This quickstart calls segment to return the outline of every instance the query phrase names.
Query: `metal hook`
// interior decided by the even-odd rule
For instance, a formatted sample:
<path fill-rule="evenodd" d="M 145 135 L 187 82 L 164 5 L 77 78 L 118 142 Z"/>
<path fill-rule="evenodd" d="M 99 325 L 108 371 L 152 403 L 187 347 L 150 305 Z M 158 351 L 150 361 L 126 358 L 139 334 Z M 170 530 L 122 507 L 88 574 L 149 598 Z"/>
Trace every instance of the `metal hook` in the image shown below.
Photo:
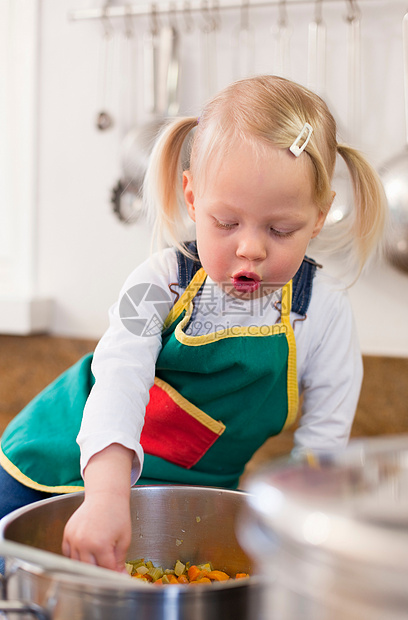
<path fill-rule="evenodd" d="M 212 22 L 209 10 L 208 1 L 209 0 L 203 0 L 201 4 L 201 14 L 204 21 L 204 23 L 202 29 L 204 32 L 208 32 L 212 30 Z"/>
<path fill-rule="evenodd" d="M 204 19 L 203 32 L 213 32 L 218 28 L 219 22 L 216 15 L 215 10 L 218 6 L 218 4 L 210 8 L 208 0 L 203 0 L 201 6 L 201 13 Z"/>
<path fill-rule="evenodd" d="M 317 25 L 321 24 L 323 22 L 322 9 L 323 0 L 315 0 L 315 5 L 314 20 Z"/>
<path fill-rule="evenodd" d="M 151 3 L 150 16 L 150 25 L 151 23 L 150 29 L 152 36 L 156 36 L 158 34 L 159 30 L 159 23 L 158 16 L 157 7 L 155 3 Z"/>
<path fill-rule="evenodd" d="M 125 22 L 125 37 L 128 39 L 132 39 L 134 35 L 134 30 L 132 12 L 131 5 L 127 5 L 125 10 L 125 14 L 124 18 Z"/>
<path fill-rule="evenodd" d="M 361 12 L 358 6 L 357 1 L 358 0 L 346 0 L 346 2 L 348 6 L 348 12 L 346 16 L 346 21 L 351 22 L 352 22 L 359 19 L 361 15 Z"/>
<path fill-rule="evenodd" d="M 193 30 L 194 24 L 193 16 L 192 18 L 191 5 L 190 0 L 185 0 L 183 9 L 184 23 L 185 32 L 190 34 Z"/>
<path fill-rule="evenodd" d="M 278 26 L 281 28 L 286 28 L 288 24 L 287 5 L 286 0 L 279 0 L 278 11 Z"/>
<path fill-rule="evenodd" d="M 170 2 L 168 15 L 169 21 L 169 25 L 172 29 L 177 27 L 177 10 L 176 3 L 174 2 Z"/>
<path fill-rule="evenodd" d="M 245 31 L 249 30 L 249 0 L 242 0 L 240 12 L 240 24 L 241 30 Z"/>
<path fill-rule="evenodd" d="M 109 17 L 109 13 L 110 1 L 106 2 L 106 3 L 102 9 L 102 18 L 101 16 L 104 33 L 104 38 L 109 40 L 112 36 L 114 30 L 111 22 Z"/>
<path fill-rule="evenodd" d="M 221 23 L 221 16 L 220 11 L 219 0 L 213 0 L 213 17 L 215 24 L 215 29 L 220 29 L 222 24 Z"/>

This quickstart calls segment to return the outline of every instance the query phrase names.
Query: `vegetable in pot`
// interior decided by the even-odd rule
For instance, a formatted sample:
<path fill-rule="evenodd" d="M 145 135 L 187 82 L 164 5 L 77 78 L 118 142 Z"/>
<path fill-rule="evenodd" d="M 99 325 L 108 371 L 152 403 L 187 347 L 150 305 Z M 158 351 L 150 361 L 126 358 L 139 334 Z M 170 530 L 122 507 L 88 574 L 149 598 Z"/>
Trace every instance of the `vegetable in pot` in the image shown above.
<path fill-rule="evenodd" d="M 192 565 L 188 562 L 185 564 L 179 560 L 176 561 L 173 569 L 164 569 L 160 566 L 156 568 L 151 561 L 145 561 L 143 558 L 126 562 L 126 568 L 128 572 L 132 577 L 136 578 L 159 585 L 180 584 L 198 585 L 199 584 L 210 584 L 214 582 L 218 582 L 227 581 L 231 579 L 241 579 L 250 577 L 247 573 L 238 573 L 234 576 L 230 576 L 224 571 L 218 570 L 214 570 L 210 562 L 197 565 Z"/>

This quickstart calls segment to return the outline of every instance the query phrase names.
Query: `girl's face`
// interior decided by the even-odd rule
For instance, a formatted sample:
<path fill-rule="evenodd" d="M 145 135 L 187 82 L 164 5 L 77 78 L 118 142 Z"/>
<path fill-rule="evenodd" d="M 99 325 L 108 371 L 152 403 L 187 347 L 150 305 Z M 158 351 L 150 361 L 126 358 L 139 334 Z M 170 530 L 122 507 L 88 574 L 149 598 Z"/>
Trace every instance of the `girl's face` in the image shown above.
<path fill-rule="evenodd" d="M 250 144 L 239 144 L 223 161 L 221 166 L 209 166 L 206 187 L 200 192 L 196 191 L 190 171 L 184 172 L 183 185 L 186 204 L 190 216 L 196 224 L 197 246 L 202 265 L 209 276 L 231 294 L 247 297 L 260 296 L 280 288 L 294 276 L 301 264 L 310 240 L 319 233 L 326 218 L 313 201 L 313 176 L 309 159 L 305 153 L 296 158 L 288 150 L 269 147 L 261 152 L 256 152 Z"/>

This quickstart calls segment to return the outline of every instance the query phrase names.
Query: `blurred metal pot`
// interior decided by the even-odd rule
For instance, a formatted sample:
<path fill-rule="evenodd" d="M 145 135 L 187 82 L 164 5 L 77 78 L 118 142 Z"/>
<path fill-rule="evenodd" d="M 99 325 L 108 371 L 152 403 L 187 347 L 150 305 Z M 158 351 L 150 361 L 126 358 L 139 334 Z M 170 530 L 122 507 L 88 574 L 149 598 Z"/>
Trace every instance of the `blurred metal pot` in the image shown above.
<path fill-rule="evenodd" d="M 408 11 L 403 17 L 403 42 L 404 84 L 406 131 L 406 144 L 404 150 L 396 155 L 383 165 L 380 171 L 390 211 L 391 228 L 387 245 L 387 256 L 392 264 L 403 271 L 408 272 Z"/>
<path fill-rule="evenodd" d="M 259 572 L 268 578 L 273 589 L 265 588 L 264 615 L 266 620 L 292 620 L 296 618 L 313 620 L 406 620 L 408 607 L 408 435 L 351 442 L 348 448 L 339 453 L 310 455 L 299 461 L 284 461 L 255 475 L 248 485 L 247 510 L 238 535 L 242 545 L 255 560 Z"/>

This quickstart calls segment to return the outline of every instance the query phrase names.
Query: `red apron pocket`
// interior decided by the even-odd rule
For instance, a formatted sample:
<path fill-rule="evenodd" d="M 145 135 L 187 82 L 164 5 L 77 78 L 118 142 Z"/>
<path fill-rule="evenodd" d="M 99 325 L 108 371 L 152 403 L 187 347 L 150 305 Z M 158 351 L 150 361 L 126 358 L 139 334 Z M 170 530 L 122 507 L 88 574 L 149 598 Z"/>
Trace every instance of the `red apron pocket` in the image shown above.
<path fill-rule="evenodd" d="M 155 382 L 150 391 L 150 400 L 146 410 L 145 421 L 140 440 L 145 453 L 160 457 L 172 463 L 188 469 L 197 463 L 225 430 L 225 425 L 215 420 L 187 400 L 169 385 L 156 377 Z"/>

